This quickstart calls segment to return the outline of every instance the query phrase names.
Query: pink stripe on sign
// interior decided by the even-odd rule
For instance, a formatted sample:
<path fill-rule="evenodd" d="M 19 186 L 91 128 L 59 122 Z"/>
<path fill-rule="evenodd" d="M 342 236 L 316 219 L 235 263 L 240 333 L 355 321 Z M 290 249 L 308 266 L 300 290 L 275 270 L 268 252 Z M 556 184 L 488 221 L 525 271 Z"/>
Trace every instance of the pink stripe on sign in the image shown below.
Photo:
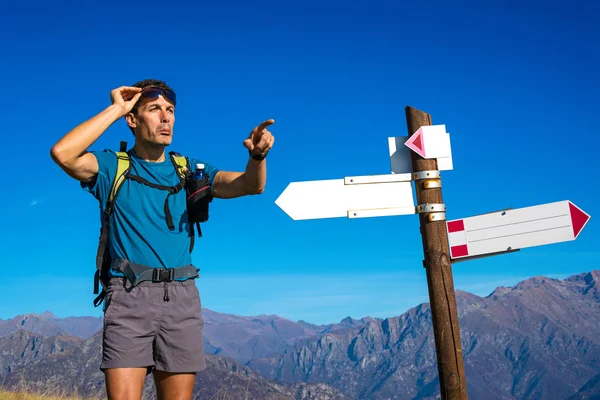
<path fill-rule="evenodd" d="M 465 230 L 464 225 L 464 220 L 460 219 L 462 220 L 451 221 L 447 223 L 448 232 L 451 233 L 459 231 L 463 231 Z"/>
<path fill-rule="evenodd" d="M 469 255 L 468 254 L 468 249 L 467 245 L 460 245 L 456 246 L 452 246 L 450 249 L 452 258 L 460 257 Z"/>

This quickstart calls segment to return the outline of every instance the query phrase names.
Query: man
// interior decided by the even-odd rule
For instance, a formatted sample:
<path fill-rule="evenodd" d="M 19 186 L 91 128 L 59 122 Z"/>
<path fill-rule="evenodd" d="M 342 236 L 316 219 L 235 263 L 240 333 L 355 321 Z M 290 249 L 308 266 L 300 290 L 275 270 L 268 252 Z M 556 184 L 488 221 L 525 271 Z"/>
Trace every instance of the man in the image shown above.
<path fill-rule="evenodd" d="M 140 399 L 147 372 L 153 371 L 159 399 L 191 399 L 196 372 L 205 368 L 202 328 L 201 303 L 195 281 L 197 273 L 191 262 L 190 241 L 193 234 L 187 218 L 185 189 L 173 194 L 127 178 L 118 193 L 109 227 L 108 248 L 112 262 L 104 303 L 103 355 L 100 367 L 105 374 L 108 399 Z M 67 174 L 81 182 L 82 188 L 95 196 L 104 211 L 117 168 L 117 154 L 112 150 L 88 151 L 89 147 L 115 122 L 123 117 L 135 136 L 135 144 L 128 152 L 131 164 L 131 174 L 156 185 L 172 186 L 181 181 L 165 148 L 171 144 L 175 119 L 176 98 L 174 92 L 166 83 L 156 80 L 144 80 L 130 87 L 124 86 L 111 91 L 111 105 L 97 115 L 71 130 L 51 148 L 51 157 Z M 266 128 L 275 121 L 267 120 L 253 129 L 243 144 L 248 150 L 249 158 L 244 172 L 226 172 L 205 161 L 196 159 L 182 150 L 182 155 L 189 156 L 191 170 L 198 163 L 205 164 L 212 197 L 224 199 L 263 193 L 266 180 L 266 155 L 273 145 L 274 137 Z M 176 271 L 178 279 L 148 280 L 132 285 L 123 266 Z"/>

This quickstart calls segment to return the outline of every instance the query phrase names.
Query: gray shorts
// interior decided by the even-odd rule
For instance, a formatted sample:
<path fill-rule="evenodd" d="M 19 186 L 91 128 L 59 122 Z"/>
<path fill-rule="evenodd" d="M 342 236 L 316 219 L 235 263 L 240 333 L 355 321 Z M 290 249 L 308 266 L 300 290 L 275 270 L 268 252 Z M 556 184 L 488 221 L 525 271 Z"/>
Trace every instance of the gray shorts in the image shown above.
<path fill-rule="evenodd" d="M 101 369 L 112 368 L 142 367 L 168 372 L 197 372 L 206 368 L 204 352 L 203 333 L 204 321 L 202 315 L 200 296 L 194 278 L 182 282 L 154 283 L 149 281 L 143 282 L 133 287 L 123 278 L 111 278 L 104 304 L 104 322 Z M 168 295 L 168 301 L 164 298 Z"/>

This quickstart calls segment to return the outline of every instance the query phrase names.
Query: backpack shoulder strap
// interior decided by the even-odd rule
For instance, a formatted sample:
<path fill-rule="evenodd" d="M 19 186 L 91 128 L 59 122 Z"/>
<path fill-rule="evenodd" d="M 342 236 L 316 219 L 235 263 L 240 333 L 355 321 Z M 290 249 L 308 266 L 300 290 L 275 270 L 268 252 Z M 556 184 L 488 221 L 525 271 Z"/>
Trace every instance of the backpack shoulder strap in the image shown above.
<path fill-rule="evenodd" d="M 176 171 L 180 178 L 185 180 L 187 175 L 190 171 L 189 162 L 188 158 L 176 152 L 173 151 L 169 153 L 173 164 L 176 170 Z"/>
<path fill-rule="evenodd" d="M 107 205 L 112 207 L 120 189 L 122 185 L 126 178 L 131 166 L 131 162 L 128 153 L 124 151 L 116 152 L 117 158 L 117 168 L 109 195 Z M 109 211 L 112 212 L 112 209 Z"/>
<path fill-rule="evenodd" d="M 100 237 L 96 260 L 96 273 L 94 279 L 94 294 L 98 294 L 100 283 L 106 284 L 102 281 L 105 277 L 105 270 L 109 261 L 107 246 L 110 221 L 110 217 L 113 211 L 115 201 L 121 187 L 124 182 L 131 167 L 130 158 L 126 151 L 126 142 L 121 142 L 121 146 L 120 151 L 116 153 L 117 157 L 117 168 L 109 194 L 104 212 L 104 219 L 102 224 Z M 94 300 L 94 305 L 98 306 L 104 298 L 105 293 L 103 289 L 101 294 Z"/>
<path fill-rule="evenodd" d="M 169 153 L 173 164 L 178 174 L 184 182 L 188 176 L 192 174 L 188 158 L 176 152 L 172 151 Z M 194 247 L 195 241 L 194 223 L 190 223 L 190 245 L 189 252 L 192 253 Z M 196 223 L 198 230 L 198 235 L 202 237 L 200 224 Z"/>

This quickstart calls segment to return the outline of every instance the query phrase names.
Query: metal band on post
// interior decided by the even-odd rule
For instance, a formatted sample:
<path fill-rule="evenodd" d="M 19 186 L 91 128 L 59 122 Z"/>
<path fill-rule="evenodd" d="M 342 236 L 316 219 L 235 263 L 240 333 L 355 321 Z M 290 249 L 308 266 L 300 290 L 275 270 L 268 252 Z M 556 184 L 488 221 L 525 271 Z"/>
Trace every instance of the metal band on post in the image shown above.
<path fill-rule="evenodd" d="M 441 180 L 439 179 L 428 179 L 423 182 L 423 185 L 424 189 L 441 188 Z"/>
<path fill-rule="evenodd" d="M 446 213 L 444 212 L 438 212 L 436 213 L 430 213 L 428 216 L 428 218 L 429 222 L 444 221 L 446 220 Z"/>
<path fill-rule="evenodd" d="M 420 214 L 425 213 L 429 213 L 427 217 L 429 222 L 446 221 L 446 208 L 445 204 L 423 204 L 416 207 L 416 212 Z"/>
<path fill-rule="evenodd" d="M 420 214 L 422 213 L 426 213 L 445 212 L 446 208 L 445 204 L 441 203 L 442 204 L 422 204 L 417 206 L 416 208 L 416 212 Z"/>
<path fill-rule="evenodd" d="M 414 180 L 433 179 L 440 178 L 440 171 L 436 170 L 427 170 L 425 171 L 414 172 L 413 174 L 413 178 Z"/>

